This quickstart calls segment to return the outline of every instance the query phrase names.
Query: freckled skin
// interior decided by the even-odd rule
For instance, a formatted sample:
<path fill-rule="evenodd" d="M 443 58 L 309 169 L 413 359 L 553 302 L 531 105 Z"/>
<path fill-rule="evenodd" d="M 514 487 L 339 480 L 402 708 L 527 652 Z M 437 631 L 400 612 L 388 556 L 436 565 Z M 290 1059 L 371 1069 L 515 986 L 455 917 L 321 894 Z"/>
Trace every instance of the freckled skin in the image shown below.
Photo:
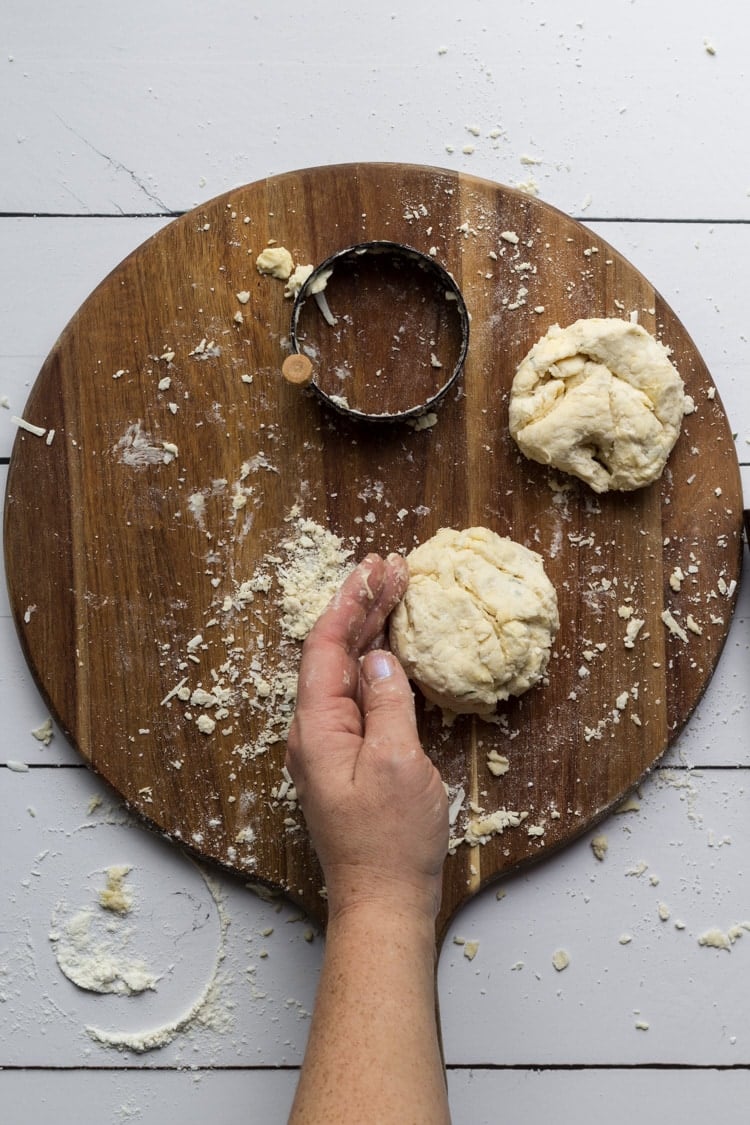
<path fill-rule="evenodd" d="M 409 573 L 401 556 L 369 556 L 354 571 L 311 632 L 303 648 L 297 709 L 288 740 L 287 761 L 326 880 L 329 912 L 325 959 L 305 1058 L 290 1120 L 295 1125 L 376 1122 L 380 1125 L 446 1125 L 449 1116 L 435 1010 L 435 930 L 448 837 L 447 799 L 439 774 L 419 745 L 413 699 L 406 675 L 394 656 L 381 648 L 387 617 L 405 592 Z"/>

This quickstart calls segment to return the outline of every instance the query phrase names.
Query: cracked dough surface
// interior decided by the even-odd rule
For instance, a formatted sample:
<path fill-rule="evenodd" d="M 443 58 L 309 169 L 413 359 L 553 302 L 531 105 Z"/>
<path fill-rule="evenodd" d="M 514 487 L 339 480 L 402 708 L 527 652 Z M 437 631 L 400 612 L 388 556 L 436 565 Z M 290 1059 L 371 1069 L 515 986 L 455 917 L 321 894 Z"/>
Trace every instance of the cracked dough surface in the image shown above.
<path fill-rule="evenodd" d="M 658 480 L 679 434 L 685 406 L 684 385 L 664 346 L 638 324 L 614 318 L 581 319 L 564 329 L 555 324 L 531 349 L 518 368 L 510 391 L 509 430 L 522 452 L 530 458 L 576 476 L 600 493 L 610 490 L 634 490 Z"/>
<path fill-rule="evenodd" d="M 547 668 L 551 645 L 559 624 L 556 592 L 544 570 L 540 555 L 481 526 L 459 531 L 445 527 L 406 556 L 411 578 L 405 596 L 390 618 L 390 645 L 408 674 L 428 700 L 449 712 L 491 714 L 499 701 L 524 692 L 541 680 Z"/>

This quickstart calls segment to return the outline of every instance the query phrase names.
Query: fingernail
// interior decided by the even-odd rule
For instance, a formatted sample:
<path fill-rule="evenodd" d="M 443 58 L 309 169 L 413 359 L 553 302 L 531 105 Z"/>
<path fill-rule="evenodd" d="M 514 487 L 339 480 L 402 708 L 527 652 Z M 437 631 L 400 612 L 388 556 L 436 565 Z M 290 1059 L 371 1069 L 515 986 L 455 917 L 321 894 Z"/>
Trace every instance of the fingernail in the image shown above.
<path fill-rule="evenodd" d="M 370 584 L 371 575 L 376 565 L 380 560 L 378 555 L 371 553 L 366 556 L 359 565 L 359 572 L 365 594 L 368 601 L 374 601 L 375 597 L 382 586 L 382 575 L 380 581 L 377 582 L 374 591 Z"/>
<path fill-rule="evenodd" d="M 374 651 L 366 655 L 365 673 L 369 682 L 373 682 L 386 679 L 392 676 L 394 672 L 394 666 L 393 662 L 395 659 L 392 655 L 384 651 Z"/>

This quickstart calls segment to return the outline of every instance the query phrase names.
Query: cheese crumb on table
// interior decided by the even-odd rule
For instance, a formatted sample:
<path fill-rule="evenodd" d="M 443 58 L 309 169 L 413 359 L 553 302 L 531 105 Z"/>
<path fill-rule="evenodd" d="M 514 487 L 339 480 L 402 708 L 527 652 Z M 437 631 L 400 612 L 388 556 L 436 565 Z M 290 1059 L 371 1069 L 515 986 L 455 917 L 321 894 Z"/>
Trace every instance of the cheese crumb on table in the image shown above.
<path fill-rule="evenodd" d="M 99 905 L 104 909 L 122 915 L 129 913 L 133 905 L 133 898 L 131 890 L 125 886 L 124 881 L 131 870 L 131 866 L 111 866 L 106 871 L 106 885 L 99 893 Z"/>
<path fill-rule="evenodd" d="M 684 642 L 688 641 L 688 634 L 676 620 L 670 610 L 666 609 L 661 614 L 661 619 L 671 634 L 677 637 Z"/>
<path fill-rule="evenodd" d="M 528 812 L 524 811 L 519 812 L 502 808 L 488 815 L 479 815 L 470 821 L 465 833 L 463 840 L 471 846 L 484 844 L 495 835 L 501 835 L 506 829 L 520 826 L 528 816 Z"/>
<path fill-rule="evenodd" d="M 468 940 L 463 943 L 463 954 L 465 958 L 471 961 L 475 958 L 479 948 L 479 940 Z"/>
<path fill-rule="evenodd" d="M 415 431 L 420 431 L 434 427 L 437 424 L 438 418 L 437 414 L 433 412 L 427 412 L 413 419 L 409 420 L 407 424 Z"/>
<path fill-rule="evenodd" d="M 565 949 L 557 949 L 552 956 L 552 964 L 556 971 L 561 972 L 565 970 L 570 965 L 570 955 Z"/>
<path fill-rule="evenodd" d="M 313 264 L 297 264 L 289 276 L 284 291 L 284 296 L 289 299 L 295 298 L 314 270 Z"/>
<path fill-rule="evenodd" d="M 699 936 L 697 940 L 700 946 L 731 952 L 732 945 L 746 932 L 750 932 L 750 920 L 733 925 L 727 933 L 716 927 L 710 929 Z"/>
<path fill-rule="evenodd" d="M 281 280 L 287 280 L 291 275 L 294 265 L 291 253 L 283 246 L 271 246 L 262 251 L 256 259 L 256 267 L 259 273 L 277 278 Z"/>
<path fill-rule="evenodd" d="M 32 729 L 31 733 L 34 738 L 45 746 L 49 746 L 54 734 L 51 718 L 47 718 L 38 728 Z"/>

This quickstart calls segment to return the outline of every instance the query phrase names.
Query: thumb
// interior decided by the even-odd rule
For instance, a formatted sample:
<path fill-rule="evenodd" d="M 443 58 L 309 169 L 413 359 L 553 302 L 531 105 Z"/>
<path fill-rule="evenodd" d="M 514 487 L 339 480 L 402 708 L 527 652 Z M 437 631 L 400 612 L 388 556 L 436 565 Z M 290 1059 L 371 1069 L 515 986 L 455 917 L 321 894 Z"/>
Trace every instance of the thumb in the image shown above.
<path fill-rule="evenodd" d="M 397 658 L 390 652 L 383 650 L 372 650 L 362 658 L 360 681 L 360 700 L 365 723 L 366 738 L 379 742 L 387 741 L 400 748 L 411 749 L 419 745 L 413 695 L 407 676 Z"/>

